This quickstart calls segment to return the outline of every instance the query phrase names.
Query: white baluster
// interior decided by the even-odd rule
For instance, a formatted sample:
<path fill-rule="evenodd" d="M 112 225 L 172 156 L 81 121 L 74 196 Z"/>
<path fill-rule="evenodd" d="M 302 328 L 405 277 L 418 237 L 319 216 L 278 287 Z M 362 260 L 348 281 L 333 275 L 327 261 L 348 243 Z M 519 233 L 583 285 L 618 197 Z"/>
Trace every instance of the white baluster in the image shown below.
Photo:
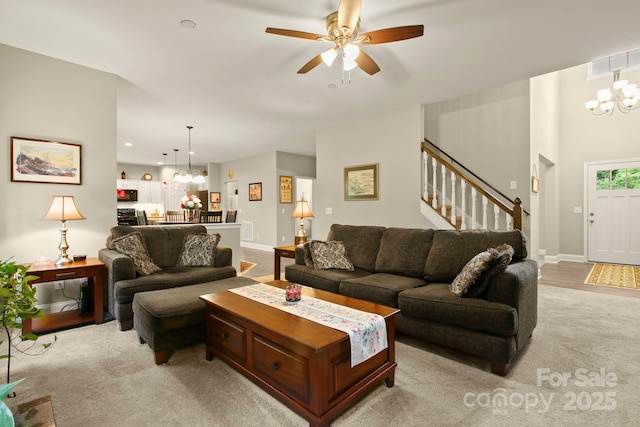
<path fill-rule="evenodd" d="M 451 172 L 451 194 L 452 192 L 451 201 L 451 208 L 450 221 L 455 227 L 456 221 L 456 177 L 455 173 Z"/>
<path fill-rule="evenodd" d="M 437 161 L 435 157 L 433 157 L 432 160 L 432 166 L 433 172 L 432 170 L 433 178 L 432 187 L 433 191 L 432 198 L 432 206 L 435 210 L 437 207 L 437 187 L 436 189 L 437 183 Z"/>
<path fill-rule="evenodd" d="M 471 197 L 472 201 L 471 206 L 472 210 L 471 215 L 472 228 L 473 230 L 477 229 L 477 213 L 476 215 L 477 209 L 477 191 L 473 186 L 471 189 Z"/>
<path fill-rule="evenodd" d="M 511 230 L 513 229 L 512 225 L 513 221 L 513 217 L 507 213 L 506 214 L 506 224 L 507 230 Z"/>
<path fill-rule="evenodd" d="M 487 207 L 488 203 L 488 199 L 483 194 L 482 199 L 483 212 L 482 219 L 482 229 L 484 230 L 488 229 Z"/>
<path fill-rule="evenodd" d="M 499 229 L 499 216 L 500 210 L 498 205 L 494 204 L 494 229 Z"/>
<path fill-rule="evenodd" d="M 462 230 L 466 230 L 467 226 L 466 225 L 466 214 L 467 216 L 466 209 L 466 181 L 463 179 L 461 179 L 461 228 Z"/>
<path fill-rule="evenodd" d="M 441 164 L 442 187 L 441 196 L 441 205 L 442 203 L 441 209 L 441 213 L 446 219 L 446 169 L 444 165 L 445 164 Z"/>

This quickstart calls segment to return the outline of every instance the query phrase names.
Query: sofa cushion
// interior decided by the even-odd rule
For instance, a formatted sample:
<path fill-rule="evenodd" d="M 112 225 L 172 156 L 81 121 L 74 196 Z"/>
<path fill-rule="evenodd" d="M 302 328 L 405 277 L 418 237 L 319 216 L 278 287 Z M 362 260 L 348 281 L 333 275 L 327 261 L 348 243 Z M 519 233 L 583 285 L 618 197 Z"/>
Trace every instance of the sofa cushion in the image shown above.
<path fill-rule="evenodd" d="M 363 277 L 340 281 L 339 293 L 351 297 L 371 301 L 380 304 L 392 307 L 398 307 L 398 294 L 405 290 L 425 285 L 427 283 L 422 279 L 384 273 L 377 273 Z"/>
<path fill-rule="evenodd" d="M 480 277 L 492 264 L 497 259 L 499 254 L 497 250 L 493 248 L 489 248 L 485 251 L 481 252 L 475 256 L 466 264 L 458 275 L 457 275 L 449 286 L 450 291 L 455 295 L 459 297 L 465 296 Z"/>
<path fill-rule="evenodd" d="M 137 273 L 141 275 L 149 275 L 161 270 L 161 268 L 154 263 L 148 253 L 144 238 L 141 233 L 135 231 L 128 234 L 112 239 L 111 242 L 112 248 L 121 253 L 131 258 Z"/>
<path fill-rule="evenodd" d="M 351 271 L 354 270 L 354 266 L 346 255 L 346 248 L 342 241 L 329 241 L 325 242 L 315 240 L 309 243 L 310 252 L 313 263 L 313 268 L 322 270 L 331 269 L 335 269 Z"/>
<path fill-rule="evenodd" d="M 199 267 L 214 266 L 216 255 L 217 246 L 220 240 L 220 234 L 190 234 L 184 236 L 182 249 L 179 256 L 177 265 L 184 267 Z"/>
<path fill-rule="evenodd" d="M 315 268 L 311 254 L 310 247 L 310 243 L 306 241 L 303 245 L 303 255 L 304 265 L 310 268 Z"/>
<path fill-rule="evenodd" d="M 493 248 L 498 252 L 498 256 L 491 264 L 481 275 L 474 285 L 470 289 L 466 296 L 471 297 L 478 297 L 484 294 L 490 282 L 494 276 L 503 272 L 507 267 L 511 263 L 514 251 L 512 247 L 508 244 L 504 244 Z"/>
<path fill-rule="evenodd" d="M 306 285 L 315 288 L 335 293 L 339 293 L 340 281 L 370 275 L 368 271 L 357 269 L 352 271 L 342 270 L 322 270 L 312 269 L 300 264 L 286 265 L 285 272 L 285 277 L 287 281 Z"/>
<path fill-rule="evenodd" d="M 379 251 L 376 259 L 375 268 L 375 273 L 387 273 L 419 278 L 424 277 L 424 267 L 427 256 L 432 244 L 434 230 L 428 229 L 417 229 L 387 228 L 384 232 L 381 239 Z"/>
<path fill-rule="evenodd" d="M 164 226 L 154 225 L 152 226 L 117 226 L 112 228 L 110 237 L 107 240 L 107 247 L 109 247 L 109 240 L 136 231 L 140 232 L 144 238 L 148 249 L 148 253 L 157 265 L 162 268 L 176 266 L 183 242 L 184 236 L 189 233 L 198 234 L 207 234 L 206 228 L 201 225 L 196 225 L 176 226 L 178 225 Z"/>
<path fill-rule="evenodd" d="M 425 268 L 425 281 L 430 282 L 450 283 L 458 274 L 469 260 L 481 251 L 506 243 L 513 247 L 514 251 L 513 260 L 518 260 L 526 258 L 527 254 L 525 243 L 522 233 L 518 230 L 506 231 L 468 231 L 446 230 L 436 230 L 433 239 L 433 244 L 426 259 Z"/>
<path fill-rule="evenodd" d="M 350 225 L 332 224 L 326 240 L 338 240 L 343 242 L 346 248 L 349 258 L 353 264 L 355 269 L 360 269 L 368 271 L 372 274 L 375 270 L 375 264 L 380 245 L 380 241 L 385 228 L 380 226 L 354 226 Z"/>
<path fill-rule="evenodd" d="M 450 292 L 446 283 L 432 283 L 425 286 L 409 289 L 399 294 L 398 305 L 403 315 L 430 320 L 436 322 L 461 327 L 467 329 L 485 332 L 496 335 L 511 336 L 518 332 L 518 317 L 516 309 L 508 305 L 475 298 L 459 298 Z"/>

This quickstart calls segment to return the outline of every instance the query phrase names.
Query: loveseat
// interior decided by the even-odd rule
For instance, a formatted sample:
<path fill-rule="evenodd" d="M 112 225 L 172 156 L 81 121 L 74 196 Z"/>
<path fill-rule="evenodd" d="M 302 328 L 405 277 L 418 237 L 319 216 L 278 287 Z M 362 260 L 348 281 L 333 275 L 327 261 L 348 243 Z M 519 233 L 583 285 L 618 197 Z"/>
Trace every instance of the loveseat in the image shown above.
<path fill-rule="evenodd" d="M 295 264 L 285 267 L 285 277 L 289 281 L 401 309 L 396 318 L 396 332 L 409 335 L 488 360 L 493 373 L 506 375 L 517 352 L 521 350 L 532 334 L 537 322 L 537 263 L 527 258 L 526 241 L 520 231 L 466 231 L 393 228 L 332 224 L 326 242 L 342 242 L 347 260 L 353 267 L 321 268 L 314 264 L 310 246 L 296 248 Z M 487 262 L 486 253 L 492 247 L 500 247 L 505 251 Z M 466 281 L 470 288 L 467 295 L 460 296 L 451 291 L 459 291 L 459 284 Z M 485 255 L 485 264 L 481 270 L 474 263 L 482 258 L 481 254 Z M 473 276 L 470 281 L 466 275 L 471 271 Z"/>
<path fill-rule="evenodd" d="M 119 323 L 121 331 L 131 329 L 133 325 L 132 303 L 135 293 L 204 283 L 237 276 L 236 271 L 232 264 L 232 252 L 230 248 L 218 246 L 219 234 L 209 236 L 205 227 L 201 225 L 173 226 L 117 226 L 112 228 L 107 239 L 106 247 L 100 250 L 98 256 L 106 265 L 105 292 L 104 299 L 108 305 L 107 309 Z"/>

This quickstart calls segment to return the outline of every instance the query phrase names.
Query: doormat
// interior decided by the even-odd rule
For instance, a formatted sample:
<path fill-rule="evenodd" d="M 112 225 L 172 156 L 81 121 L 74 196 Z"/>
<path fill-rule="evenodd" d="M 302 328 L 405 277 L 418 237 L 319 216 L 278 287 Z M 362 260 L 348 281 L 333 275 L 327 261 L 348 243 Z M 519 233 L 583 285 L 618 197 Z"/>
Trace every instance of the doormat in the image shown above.
<path fill-rule="evenodd" d="M 597 263 L 593 267 L 584 283 L 629 289 L 640 290 L 640 267 L 635 266 Z"/>
<path fill-rule="evenodd" d="M 52 405 L 51 396 L 47 395 L 38 399 L 19 404 L 12 409 L 16 426 L 27 426 L 50 427 L 55 427 L 54 413 Z"/>
<path fill-rule="evenodd" d="M 240 263 L 240 274 L 244 274 L 246 273 L 256 266 L 258 264 L 250 262 L 241 260 Z"/>

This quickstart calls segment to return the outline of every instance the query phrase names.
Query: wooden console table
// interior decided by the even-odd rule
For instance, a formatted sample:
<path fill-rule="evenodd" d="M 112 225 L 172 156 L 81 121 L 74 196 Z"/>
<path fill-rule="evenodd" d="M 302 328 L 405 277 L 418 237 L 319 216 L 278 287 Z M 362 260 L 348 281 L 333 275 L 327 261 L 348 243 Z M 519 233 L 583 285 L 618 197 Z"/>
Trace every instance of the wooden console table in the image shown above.
<path fill-rule="evenodd" d="M 103 323 L 104 319 L 103 296 L 103 275 L 104 263 L 96 258 L 88 258 L 84 261 L 78 261 L 62 266 L 57 266 L 53 263 L 42 265 L 31 265 L 28 271 L 30 275 L 39 276 L 30 285 L 41 283 L 81 278 L 89 278 L 93 283 L 93 312 L 85 313 L 80 313 L 76 310 L 48 314 L 36 319 L 24 319 L 23 326 L 23 334 L 34 333 L 40 333 L 95 322 L 96 324 Z"/>
<path fill-rule="evenodd" d="M 274 247 L 274 280 L 280 280 L 281 276 L 281 261 L 280 263 L 282 257 L 295 259 L 295 255 L 296 245 L 291 245 L 289 246 L 284 246 Z"/>

